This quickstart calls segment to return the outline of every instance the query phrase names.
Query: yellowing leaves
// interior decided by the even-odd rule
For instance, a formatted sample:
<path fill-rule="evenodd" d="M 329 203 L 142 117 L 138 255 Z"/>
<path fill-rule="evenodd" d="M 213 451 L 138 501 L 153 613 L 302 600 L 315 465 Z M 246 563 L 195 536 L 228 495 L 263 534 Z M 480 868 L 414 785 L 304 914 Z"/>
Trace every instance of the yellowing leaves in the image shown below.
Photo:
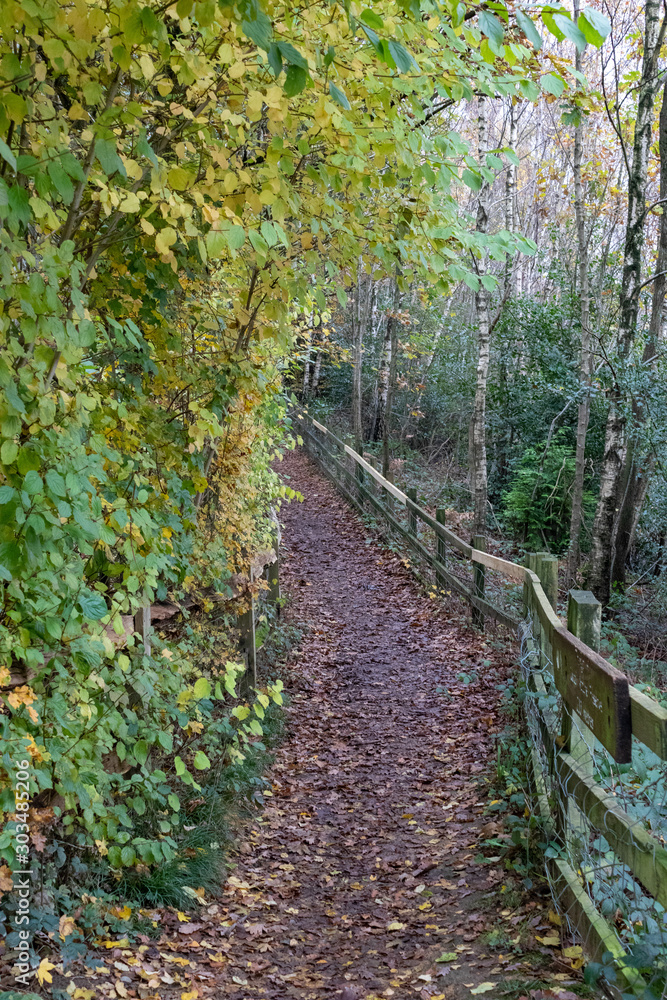
<path fill-rule="evenodd" d="M 46 983 L 52 983 L 52 976 L 51 972 L 56 966 L 47 958 L 43 958 L 40 963 L 36 971 L 36 976 L 41 987 Z"/>
<path fill-rule="evenodd" d="M 155 242 L 156 248 L 160 254 L 167 254 L 171 246 L 175 244 L 177 240 L 177 232 L 171 227 L 165 227 L 157 234 Z"/>

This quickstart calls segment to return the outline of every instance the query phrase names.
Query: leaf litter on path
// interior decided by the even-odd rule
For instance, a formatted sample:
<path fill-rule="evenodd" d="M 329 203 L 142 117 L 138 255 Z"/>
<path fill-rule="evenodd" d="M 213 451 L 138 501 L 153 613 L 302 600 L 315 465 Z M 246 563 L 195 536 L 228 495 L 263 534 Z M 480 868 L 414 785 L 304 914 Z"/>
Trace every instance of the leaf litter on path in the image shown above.
<path fill-rule="evenodd" d="M 534 935 L 555 933 L 541 902 L 528 902 L 526 910 L 508 910 L 499 891 L 507 877 L 497 857 L 480 864 L 480 844 L 500 828 L 486 817 L 487 778 L 494 773 L 500 685 L 512 669 L 512 652 L 473 629 L 462 605 L 453 596 L 445 606 L 422 594 L 401 559 L 369 540 L 368 530 L 302 452 L 288 455 L 280 467 L 289 485 L 301 492 L 305 501 L 284 507 L 283 590 L 291 596 L 285 617 L 308 629 L 300 648 L 292 653 L 285 680 L 289 696 L 287 737 L 276 753 L 265 807 L 242 829 L 231 874 L 216 901 L 201 906 L 196 916 L 159 911 L 164 937 L 155 943 L 139 934 L 140 945 L 106 941 L 105 970 L 72 979 L 101 997 L 179 1000 L 213 997 L 217 1000 L 377 1000 L 381 997 L 458 1000 L 482 994 L 502 997 L 507 980 L 532 978 L 535 961 L 560 996 L 573 981 L 537 938 L 526 956 L 513 938 L 519 917 L 527 919 Z M 491 928 L 507 928 L 505 952 L 486 941 Z M 461 679 L 462 663 L 471 682 Z"/>

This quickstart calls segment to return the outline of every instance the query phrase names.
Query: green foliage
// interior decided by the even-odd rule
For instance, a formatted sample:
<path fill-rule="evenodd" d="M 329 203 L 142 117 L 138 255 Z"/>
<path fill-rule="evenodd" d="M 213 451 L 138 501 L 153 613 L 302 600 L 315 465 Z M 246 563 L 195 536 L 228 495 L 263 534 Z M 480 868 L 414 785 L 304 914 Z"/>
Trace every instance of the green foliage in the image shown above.
<path fill-rule="evenodd" d="M 545 548 L 556 553 L 566 550 L 569 540 L 569 529 L 571 509 L 571 491 L 575 473 L 574 448 L 567 442 L 567 432 L 559 432 L 548 448 L 527 448 L 516 468 L 509 488 L 503 498 L 503 517 L 508 526 L 519 536 L 529 549 L 538 550 Z M 583 502 L 585 520 L 592 520 L 595 508 L 595 495 L 585 490 Z"/>

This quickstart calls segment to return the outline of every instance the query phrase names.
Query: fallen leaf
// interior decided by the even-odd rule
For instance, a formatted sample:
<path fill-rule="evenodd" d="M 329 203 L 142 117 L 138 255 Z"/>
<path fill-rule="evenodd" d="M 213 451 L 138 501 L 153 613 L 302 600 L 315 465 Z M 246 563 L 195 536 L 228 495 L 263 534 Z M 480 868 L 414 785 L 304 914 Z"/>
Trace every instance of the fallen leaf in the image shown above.
<path fill-rule="evenodd" d="M 473 989 L 470 990 L 471 994 L 476 995 L 484 993 L 489 991 L 495 988 L 495 984 L 491 982 L 483 982 Z"/>

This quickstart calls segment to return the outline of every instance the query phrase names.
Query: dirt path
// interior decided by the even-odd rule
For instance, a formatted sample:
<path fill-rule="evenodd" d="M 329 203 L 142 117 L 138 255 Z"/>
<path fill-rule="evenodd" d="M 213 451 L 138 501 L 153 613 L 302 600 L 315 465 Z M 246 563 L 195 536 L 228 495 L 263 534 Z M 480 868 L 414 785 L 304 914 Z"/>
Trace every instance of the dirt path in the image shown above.
<path fill-rule="evenodd" d="M 345 1000 L 381 996 L 463 999 L 484 982 L 489 996 L 499 995 L 489 986 L 505 976 L 510 957 L 491 954 L 483 939 L 500 907 L 495 895 L 505 873 L 498 867 L 475 859 L 480 841 L 496 832 L 482 814 L 488 798 L 480 777 L 494 768 L 497 686 L 506 674 L 506 664 L 465 621 L 457 601 L 447 609 L 423 596 L 399 560 L 370 543 L 362 523 L 304 455 L 294 454 L 281 467 L 289 486 L 301 491 L 305 499 L 284 509 L 284 584 L 292 596 L 288 619 L 310 626 L 290 671 L 289 732 L 271 772 L 273 795 L 263 813 L 251 827 L 226 892 L 230 913 L 242 915 L 225 948 L 226 965 L 217 984 L 233 999 L 341 997 Z M 467 684 L 459 680 L 462 674 L 480 679 Z M 435 962 L 445 952 L 451 960 Z"/>

